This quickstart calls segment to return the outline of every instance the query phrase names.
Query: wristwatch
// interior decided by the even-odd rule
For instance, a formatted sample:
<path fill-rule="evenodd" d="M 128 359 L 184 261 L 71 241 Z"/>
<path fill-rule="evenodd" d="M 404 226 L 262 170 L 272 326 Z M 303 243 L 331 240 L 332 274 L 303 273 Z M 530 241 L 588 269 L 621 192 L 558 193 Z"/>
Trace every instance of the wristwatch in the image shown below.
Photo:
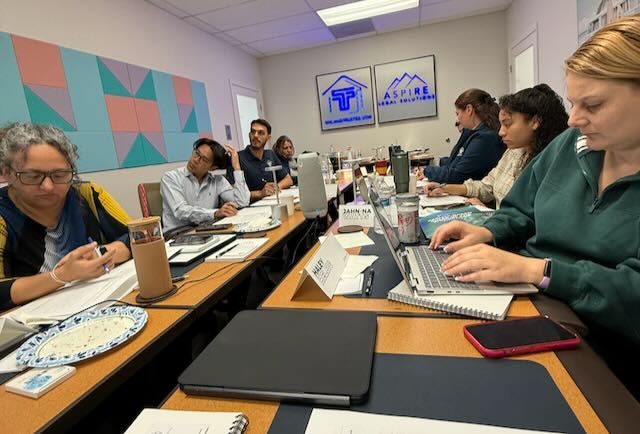
<path fill-rule="evenodd" d="M 552 259 L 550 258 L 545 258 L 545 264 L 543 274 L 543 278 L 539 284 L 537 286 L 541 289 L 547 289 L 550 283 L 551 273 L 551 269 Z"/>

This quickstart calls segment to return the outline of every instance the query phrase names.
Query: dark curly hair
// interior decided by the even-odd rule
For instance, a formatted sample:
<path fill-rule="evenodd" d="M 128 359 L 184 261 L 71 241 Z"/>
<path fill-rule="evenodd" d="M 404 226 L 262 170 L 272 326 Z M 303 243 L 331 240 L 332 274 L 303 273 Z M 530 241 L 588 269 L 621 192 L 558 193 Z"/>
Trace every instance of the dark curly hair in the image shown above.
<path fill-rule="evenodd" d="M 208 146 L 211 149 L 213 157 L 212 165 L 215 165 L 219 169 L 226 169 L 231 163 L 230 157 L 226 149 L 219 143 L 217 141 L 206 138 L 200 138 L 194 142 L 193 147 L 194 150 L 204 145 Z"/>
<path fill-rule="evenodd" d="M 499 101 L 500 109 L 508 113 L 520 113 L 528 120 L 536 117 L 539 123 L 539 128 L 534 131 L 534 142 L 532 152 L 528 158 L 531 159 L 545 148 L 553 139 L 567 128 L 568 116 L 564 106 L 562 98 L 556 93 L 546 84 L 542 83 L 531 88 L 522 89 L 516 93 L 502 96 Z"/>
<path fill-rule="evenodd" d="M 454 104 L 457 109 L 464 110 L 470 103 L 481 121 L 494 130 L 498 132 L 500 128 L 499 117 L 498 119 L 499 107 L 494 98 L 486 91 L 479 89 L 472 88 L 465 91 L 459 95 Z"/>

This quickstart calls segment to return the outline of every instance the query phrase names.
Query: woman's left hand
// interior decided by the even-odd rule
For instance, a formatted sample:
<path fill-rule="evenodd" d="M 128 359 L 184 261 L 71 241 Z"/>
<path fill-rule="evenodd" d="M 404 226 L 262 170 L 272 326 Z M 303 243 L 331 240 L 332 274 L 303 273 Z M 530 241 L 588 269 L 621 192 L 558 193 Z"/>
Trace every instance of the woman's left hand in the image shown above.
<path fill-rule="evenodd" d="M 453 254 L 442 263 L 442 271 L 451 276 L 455 276 L 456 280 L 463 282 L 485 281 L 531 283 L 536 285 L 543 279 L 545 259 L 529 258 L 502 250 L 485 244 L 477 244 L 460 250 Z"/>
<path fill-rule="evenodd" d="M 234 171 L 238 171 L 241 170 L 238 154 L 236 150 L 233 146 L 229 144 L 224 144 L 226 145 L 223 145 L 227 152 L 230 158 L 232 167 Z"/>

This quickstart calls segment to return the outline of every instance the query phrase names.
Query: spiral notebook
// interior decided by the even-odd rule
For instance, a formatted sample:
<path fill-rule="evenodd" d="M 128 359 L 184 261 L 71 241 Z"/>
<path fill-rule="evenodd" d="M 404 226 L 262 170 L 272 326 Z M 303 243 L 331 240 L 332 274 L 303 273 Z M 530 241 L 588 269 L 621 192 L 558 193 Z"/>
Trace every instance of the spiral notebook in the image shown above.
<path fill-rule="evenodd" d="M 402 281 L 388 293 L 388 299 L 394 301 L 462 315 L 492 320 L 503 320 L 506 315 L 513 296 L 509 294 L 507 295 L 430 295 L 426 296 L 414 295 L 405 282 Z"/>
<path fill-rule="evenodd" d="M 248 418 L 241 413 L 225 412 L 187 411 L 156 409 L 143 409 L 124 434 L 146 434 L 150 433 L 159 434 L 181 433 L 186 434 L 240 434 L 244 432 L 248 424 Z"/>

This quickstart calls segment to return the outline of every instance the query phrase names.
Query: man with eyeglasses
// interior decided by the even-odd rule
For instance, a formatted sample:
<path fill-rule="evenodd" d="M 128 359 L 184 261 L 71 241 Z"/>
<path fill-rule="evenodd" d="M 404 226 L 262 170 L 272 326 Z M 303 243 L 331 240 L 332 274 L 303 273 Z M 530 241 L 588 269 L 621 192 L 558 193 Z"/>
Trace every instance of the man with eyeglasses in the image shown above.
<path fill-rule="evenodd" d="M 268 121 L 261 119 L 256 119 L 251 122 L 251 127 L 249 135 L 250 145 L 238 153 L 241 167 L 245 173 L 247 184 L 251 194 L 251 201 L 253 202 L 275 193 L 275 186 L 272 174 L 264 170 L 269 166 L 282 166 L 276 173 L 276 179 L 280 190 L 293 186 L 293 180 L 274 152 L 265 148 L 271 136 L 271 126 Z"/>
<path fill-rule="evenodd" d="M 236 215 L 238 208 L 247 206 L 249 202 L 249 192 L 236 150 L 229 145 L 222 145 L 215 141 L 205 138 L 201 138 L 194 143 L 192 155 L 186 166 L 165 173 L 161 180 L 161 193 L 163 201 L 163 225 L 166 231 L 189 224 L 197 224 L 209 222 L 219 218 Z M 232 166 L 235 183 L 233 187 L 224 176 L 225 171 L 228 166 Z M 220 169 L 220 174 L 214 173 Z"/>

